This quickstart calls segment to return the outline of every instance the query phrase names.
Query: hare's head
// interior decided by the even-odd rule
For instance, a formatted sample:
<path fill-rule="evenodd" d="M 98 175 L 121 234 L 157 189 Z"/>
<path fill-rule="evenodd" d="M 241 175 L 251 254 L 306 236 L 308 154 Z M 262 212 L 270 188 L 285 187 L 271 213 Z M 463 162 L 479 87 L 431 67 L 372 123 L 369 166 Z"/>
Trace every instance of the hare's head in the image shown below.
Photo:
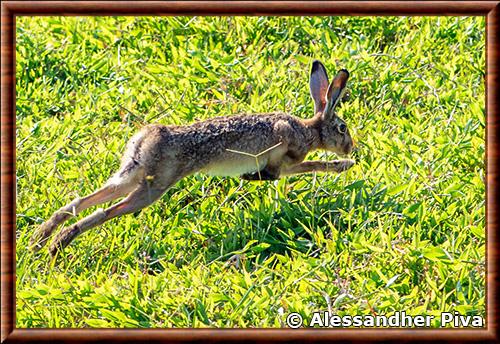
<path fill-rule="evenodd" d="M 335 112 L 335 108 L 339 102 L 343 94 L 349 75 L 348 71 L 344 69 L 339 71 L 330 84 L 329 84 L 326 70 L 322 63 L 318 61 L 314 61 L 312 65 L 310 80 L 310 92 L 315 104 L 315 111 L 317 127 L 322 145 L 324 149 L 332 151 L 338 154 L 348 154 L 352 151 L 354 144 L 346 124 Z"/>

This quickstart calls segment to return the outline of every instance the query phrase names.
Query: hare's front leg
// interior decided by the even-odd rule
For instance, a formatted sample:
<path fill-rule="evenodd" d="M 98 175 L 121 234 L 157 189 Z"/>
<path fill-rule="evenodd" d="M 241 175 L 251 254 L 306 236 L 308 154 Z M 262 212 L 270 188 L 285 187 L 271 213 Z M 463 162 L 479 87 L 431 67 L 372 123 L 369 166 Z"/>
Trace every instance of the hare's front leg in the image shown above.
<path fill-rule="evenodd" d="M 252 181 L 260 180 L 263 181 L 276 180 L 280 178 L 280 167 L 272 166 L 269 165 L 265 167 L 265 168 L 258 172 L 252 173 L 248 173 L 241 175 L 241 179 Z"/>
<path fill-rule="evenodd" d="M 106 209 L 99 209 L 92 214 L 72 225 L 61 230 L 57 235 L 49 248 L 49 252 L 53 256 L 60 250 L 67 246 L 75 237 L 90 229 L 103 223 L 115 217 L 136 212 L 155 202 L 177 179 L 169 183 L 163 184 L 159 184 L 153 183 L 153 185 L 145 181 L 124 199 L 116 204 Z"/>
<path fill-rule="evenodd" d="M 303 162 L 299 164 L 286 167 L 282 169 L 281 175 L 288 175 L 304 173 L 311 172 L 334 172 L 339 173 L 347 170 L 352 167 L 356 161 L 348 159 L 349 160 L 337 160 L 329 162 L 323 161 L 309 161 Z"/>

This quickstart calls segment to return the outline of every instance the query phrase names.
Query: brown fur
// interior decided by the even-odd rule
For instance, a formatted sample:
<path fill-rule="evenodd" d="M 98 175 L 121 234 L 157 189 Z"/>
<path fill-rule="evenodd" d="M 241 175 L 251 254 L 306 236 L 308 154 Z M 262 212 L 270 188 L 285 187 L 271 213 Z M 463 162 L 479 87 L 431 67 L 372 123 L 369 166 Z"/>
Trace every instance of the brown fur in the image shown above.
<path fill-rule="evenodd" d="M 341 154 L 349 154 L 353 147 L 353 142 L 343 121 L 333 111 L 347 82 L 348 72 L 344 70 L 340 71 L 329 86 L 325 67 L 315 60 L 311 72 L 310 87 L 315 106 L 316 115 L 307 121 L 284 113 L 249 114 L 219 117 L 185 126 L 148 125 L 131 138 L 122 159 L 121 167 L 103 188 L 88 196 L 75 200 L 58 211 L 35 232 L 31 243 L 35 250 L 41 248 L 58 225 L 87 208 L 125 196 L 126 198 L 105 210 L 101 209 L 58 233 L 49 250 L 53 254 L 68 245 L 77 235 L 114 217 L 140 210 L 157 200 L 169 187 L 185 176 L 199 171 L 219 175 L 239 175 L 246 180 L 273 180 L 285 175 L 315 171 L 330 172 L 343 172 L 355 163 L 351 160 L 342 160 L 330 162 L 316 161 L 302 162 L 308 153 L 317 149 L 329 150 Z"/>

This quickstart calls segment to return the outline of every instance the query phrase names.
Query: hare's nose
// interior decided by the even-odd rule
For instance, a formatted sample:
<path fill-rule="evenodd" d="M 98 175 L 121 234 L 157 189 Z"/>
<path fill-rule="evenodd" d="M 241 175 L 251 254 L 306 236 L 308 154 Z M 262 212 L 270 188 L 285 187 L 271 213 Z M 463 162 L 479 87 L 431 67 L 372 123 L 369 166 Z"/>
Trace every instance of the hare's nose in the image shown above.
<path fill-rule="evenodd" d="M 353 144 L 352 142 L 348 142 L 348 143 L 344 145 L 343 150 L 344 154 L 350 154 L 352 152 L 353 148 Z"/>

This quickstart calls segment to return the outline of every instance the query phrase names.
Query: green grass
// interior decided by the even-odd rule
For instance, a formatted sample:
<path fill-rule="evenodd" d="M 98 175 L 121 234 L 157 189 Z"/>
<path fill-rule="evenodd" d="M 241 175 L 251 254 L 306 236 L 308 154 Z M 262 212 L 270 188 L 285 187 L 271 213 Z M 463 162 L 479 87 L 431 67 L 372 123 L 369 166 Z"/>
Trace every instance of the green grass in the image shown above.
<path fill-rule="evenodd" d="M 484 98 L 485 50 L 484 17 L 164 17 L 160 18 L 108 17 L 17 17 L 16 69 L 17 171 L 16 327 L 281 327 L 288 312 L 298 312 L 310 320 L 313 311 L 330 309 L 337 314 L 388 314 L 403 309 L 407 314 L 438 315 L 444 310 L 485 316 L 485 111 Z M 338 113 L 348 123 L 358 148 L 355 167 L 343 174 L 313 174 L 284 178 L 277 182 L 254 183 L 195 174 L 179 182 L 157 202 L 138 214 L 115 219 L 78 237 L 54 264 L 45 249 L 35 254 L 28 249 L 28 241 L 37 226 L 63 205 L 100 187 L 117 168 L 126 140 L 145 123 L 187 124 L 197 120 L 243 112 L 286 111 L 303 118 L 311 117 L 313 108 L 308 91 L 308 72 L 313 59 L 322 60 L 332 75 L 339 67 L 350 70 L 350 99 L 342 104 Z M 333 155 L 317 152 L 308 158 L 334 159 Z"/>

